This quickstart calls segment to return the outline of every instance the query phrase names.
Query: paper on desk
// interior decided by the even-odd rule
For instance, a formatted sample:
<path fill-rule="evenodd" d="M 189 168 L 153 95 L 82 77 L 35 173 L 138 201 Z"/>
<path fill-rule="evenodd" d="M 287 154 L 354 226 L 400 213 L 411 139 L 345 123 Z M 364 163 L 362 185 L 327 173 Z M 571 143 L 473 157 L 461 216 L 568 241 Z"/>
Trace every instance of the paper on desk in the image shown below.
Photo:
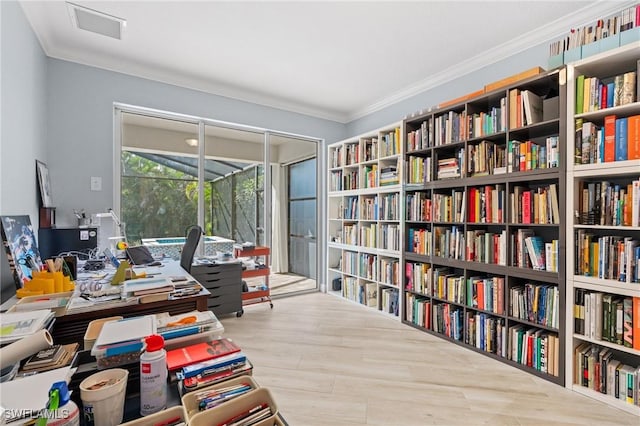
<path fill-rule="evenodd" d="M 169 279 L 165 277 L 160 277 L 156 278 L 144 278 L 138 279 L 128 280 L 124 282 L 124 293 L 132 293 L 136 291 L 150 290 L 155 289 L 166 287 L 172 287 L 173 283 Z"/>
<path fill-rule="evenodd" d="M 16 378 L 12 381 L 0 383 L 0 418 L 5 419 L 8 423 L 18 419 L 15 416 L 19 414 L 21 409 L 25 415 L 31 410 L 34 412 L 44 409 L 49 398 L 48 393 L 52 384 L 59 381 L 65 381 L 68 383 L 76 369 L 69 367 L 65 367 L 20 378 Z"/>

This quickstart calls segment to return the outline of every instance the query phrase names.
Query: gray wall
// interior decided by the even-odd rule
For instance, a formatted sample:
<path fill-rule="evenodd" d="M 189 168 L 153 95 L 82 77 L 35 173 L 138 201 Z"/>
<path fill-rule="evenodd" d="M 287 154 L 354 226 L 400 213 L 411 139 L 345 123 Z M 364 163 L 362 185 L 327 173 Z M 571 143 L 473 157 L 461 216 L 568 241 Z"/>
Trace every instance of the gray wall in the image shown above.
<path fill-rule="evenodd" d="M 402 119 L 406 116 L 435 106 L 439 103 L 456 98 L 483 88 L 485 84 L 491 83 L 506 77 L 537 66 L 547 69 L 548 49 L 548 43 L 543 43 L 513 56 L 485 67 L 474 72 L 442 85 L 418 94 L 402 101 L 346 124 L 348 137 L 364 133 Z"/>
<path fill-rule="evenodd" d="M 329 143 L 345 138 L 345 126 L 340 123 L 276 109 L 118 73 L 56 59 L 48 58 L 47 85 L 49 92 L 47 121 L 48 134 L 51 144 L 48 160 L 52 185 L 57 208 L 57 223 L 72 224 L 75 220 L 71 210 L 83 208 L 92 213 L 102 212 L 113 205 L 113 103 L 117 102 L 192 115 L 323 138 Z M 103 190 L 99 192 L 90 191 L 90 176 L 101 176 L 103 180 Z"/>
<path fill-rule="evenodd" d="M 46 130 L 47 104 L 47 88 L 46 83 L 47 59 L 22 10 L 17 2 L 9 1 L 0 1 L 0 15 L 0 90 L 1 94 L 0 115 L 0 215 L 19 215 L 28 214 L 36 228 L 38 223 L 38 201 L 35 165 L 35 158 L 47 162 L 47 154 L 52 140 L 48 138 Z M 0 264 L 0 276 L 3 286 L 12 284 L 6 257 L 2 252 Z M 53 197 L 61 189 L 54 186 Z"/>

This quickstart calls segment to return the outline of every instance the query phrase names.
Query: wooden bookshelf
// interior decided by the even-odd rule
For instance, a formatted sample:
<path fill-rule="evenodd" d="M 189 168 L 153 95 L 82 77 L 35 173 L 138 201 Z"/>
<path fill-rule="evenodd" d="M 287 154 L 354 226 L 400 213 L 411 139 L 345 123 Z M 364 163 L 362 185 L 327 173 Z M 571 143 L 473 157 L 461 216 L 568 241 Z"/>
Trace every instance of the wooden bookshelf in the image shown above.
<path fill-rule="evenodd" d="M 491 92 L 403 120 L 406 159 L 404 269 L 402 322 L 561 385 L 565 384 L 565 287 L 564 252 L 566 241 L 563 223 L 565 216 L 565 165 L 564 161 L 566 93 L 562 75 L 556 71 L 540 74 Z M 560 103 L 559 116 L 544 117 L 544 111 L 532 111 L 544 104 L 545 100 Z M 536 256 L 529 256 L 527 244 L 535 250 Z M 522 97 L 530 100 L 525 107 Z"/>
<path fill-rule="evenodd" d="M 400 122 L 369 132 L 328 146 L 328 228 L 329 240 L 327 246 L 329 292 L 373 309 L 399 318 L 399 304 L 402 268 L 403 202 L 402 192 L 403 156 L 403 141 Z M 333 292 L 331 287 L 334 281 L 341 282 L 341 289 Z"/>
<path fill-rule="evenodd" d="M 637 391 L 640 362 L 640 333 L 624 333 L 624 323 L 638 324 L 640 317 L 632 308 L 634 299 L 640 304 L 640 277 L 637 273 L 638 263 L 634 246 L 640 246 L 640 228 L 637 222 L 640 215 L 640 201 L 627 197 L 629 184 L 640 180 L 640 158 L 629 158 L 629 145 L 636 142 L 629 132 L 626 145 L 616 146 L 619 120 L 630 121 L 631 117 L 640 115 L 640 104 L 635 86 L 640 56 L 640 43 L 636 42 L 571 64 L 567 68 L 567 140 L 574 154 L 566 157 L 568 206 L 566 214 L 567 234 L 571 242 L 567 244 L 566 367 L 566 385 L 578 392 L 639 416 L 640 410 Z M 610 368 L 617 360 L 635 372 L 633 396 L 629 399 L 617 398 L 613 387 L 598 372 L 614 373 Z M 624 75 L 633 72 L 634 86 L 631 96 L 622 103 L 602 97 L 602 86 L 615 87 L 617 79 L 624 81 Z M 585 110 L 585 82 L 595 78 L 596 93 L 588 98 L 594 106 Z M 615 116 L 611 123 L 608 131 L 604 121 L 611 116 Z M 591 126 L 595 126 L 596 138 L 589 138 Z M 582 109 L 578 93 L 580 85 L 582 89 Z M 598 130 L 604 134 L 602 139 L 597 137 Z"/>

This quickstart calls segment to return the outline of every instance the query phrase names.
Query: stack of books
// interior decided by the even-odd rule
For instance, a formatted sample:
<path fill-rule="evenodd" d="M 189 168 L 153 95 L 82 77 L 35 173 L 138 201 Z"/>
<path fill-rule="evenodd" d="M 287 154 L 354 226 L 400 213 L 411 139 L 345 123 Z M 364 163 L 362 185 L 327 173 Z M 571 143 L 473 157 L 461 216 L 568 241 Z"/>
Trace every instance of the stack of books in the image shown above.
<path fill-rule="evenodd" d="M 223 338 L 195 344 L 167 351 L 167 367 L 171 378 L 178 381 L 178 388 L 181 395 L 217 383 L 242 375 L 251 375 L 252 366 L 246 356 L 236 344 L 227 338 Z"/>
<path fill-rule="evenodd" d="M 76 343 L 71 343 L 73 344 L 51 346 L 50 348 L 44 349 L 33 355 L 25 362 L 17 376 L 26 375 L 47 371 L 63 367 L 70 365 L 78 349 L 79 345 Z"/>

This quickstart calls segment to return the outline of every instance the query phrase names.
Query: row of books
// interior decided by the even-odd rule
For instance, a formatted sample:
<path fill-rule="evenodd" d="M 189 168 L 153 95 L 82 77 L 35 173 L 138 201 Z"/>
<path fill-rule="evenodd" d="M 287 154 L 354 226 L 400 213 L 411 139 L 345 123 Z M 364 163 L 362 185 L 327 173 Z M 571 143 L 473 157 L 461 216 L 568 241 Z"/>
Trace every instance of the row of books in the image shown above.
<path fill-rule="evenodd" d="M 446 145 L 463 141 L 467 139 L 466 126 L 466 112 L 449 111 L 445 114 L 435 117 L 433 127 L 434 139 L 434 146 L 439 146 Z"/>
<path fill-rule="evenodd" d="M 574 363 L 575 369 L 573 383 L 612 397 L 632 405 L 640 405 L 640 368 L 636 365 L 625 364 L 610 348 L 604 348 L 595 344 L 584 342 L 574 349 Z"/>
<path fill-rule="evenodd" d="M 468 193 L 468 222 L 475 223 L 504 223 L 505 214 L 505 190 L 503 184 L 498 184 L 494 186 L 487 185 L 482 187 L 468 188 L 466 192 Z M 464 210 L 461 215 L 464 217 Z"/>
<path fill-rule="evenodd" d="M 516 88 L 509 91 L 509 129 L 515 129 L 541 122 L 543 119 L 543 102 L 542 97 L 529 90 L 521 90 Z"/>
<path fill-rule="evenodd" d="M 386 194 L 378 194 L 374 196 L 365 196 L 361 197 L 362 205 L 361 211 L 362 213 L 360 219 L 365 220 L 399 220 L 399 202 L 400 196 L 396 193 L 390 193 Z M 351 219 L 358 219 L 357 210 L 354 216 L 352 215 Z"/>
<path fill-rule="evenodd" d="M 534 323 L 554 328 L 559 328 L 559 292 L 557 286 L 531 283 L 526 283 L 523 285 L 515 286 L 509 289 L 509 314 L 513 317 Z"/>
<path fill-rule="evenodd" d="M 507 235 L 505 229 L 499 233 L 496 233 L 484 230 L 466 230 L 465 260 L 474 262 L 503 265 L 507 265 Z"/>
<path fill-rule="evenodd" d="M 405 286 L 406 290 L 417 292 L 426 295 L 430 295 L 432 290 L 432 284 L 433 280 L 432 269 L 431 265 L 419 262 L 407 262 L 405 264 L 405 275 L 406 279 Z"/>
<path fill-rule="evenodd" d="M 378 187 L 378 166 L 374 164 L 372 165 L 367 165 L 363 167 L 362 172 L 363 179 L 362 186 L 364 188 L 369 188 Z"/>
<path fill-rule="evenodd" d="M 504 318 L 497 318 L 485 313 L 468 311 L 463 313 L 463 309 L 446 303 L 435 302 L 427 298 L 407 293 L 406 298 L 407 311 L 405 317 L 407 321 L 477 348 L 500 356 L 550 375 L 558 376 L 559 372 L 560 344 L 558 336 L 553 333 L 520 324 L 507 328 Z"/>
<path fill-rule="evenodd" d="M 432 128 L 431 130 L 432 120 L 424 120 L 421 124 L 420 128 L 411 131 L 407 133 L 407 153 L 410 153 L 414 151 L 421 151 L 429 148 L 433 146 Z"/>
<path fill-rule="evenodd" d="M 640 7 L 636 5 L 624 9 L 613 16 L 607 16 L 597 20 L 590 24 L 577 28 L 572 28 L 567 36 L 550 44 L 550 56 L 558 55 L 567 50 L 574 49 L 615 35 L 627 30 L 640 26 Z"/>
<path fill-rule="evenodd" d="M 378 141 L 377 136 L 369 139 L 364 139 L 362 142 L 362 149 L 363 153 L 362 157 L 364 162 L 373 161 L 378 159 Z"/>
<path fill-rule="evenodd" d="M 432 233 L 430 229 L 413 228 L 411 227 L 407 230 L 408 238 L 407 251 L 409 252 L 427 256 L 431 256 L 433 252 Z"/>
<path fill-rule="evenodd" d="M 532 229 L 518 229 L 512 236 L 512 265 L 519 267 L 530 268 L 537 270 L 557 272 L 557 262 L 554 263 L 554 258 L 557 258 L 557 240 L 554 240 L 550 243 L 545 242 L 540 236 L 536 236 Z"/>
<path fill-rule="evenodd" d="M 358 259 L 358 275 L 363 278 L 376 281 L 379 279 L 378 259 L 376 255 L 365 253 L 360 253 Z"/>
<path fill-rule="evenodd" d="M 400 268 L 400 264 L 399 260 L 391 258 L 385 258 L 381 257 L 379 271 L 380 269 L 380 282 L 391 285 L 398 286 L 401 281 Z"/>
<path fill-rule="evenodd" d="M 342 185 L 340 190 L 354 190 L 360 188 L 358 169 L 354 170 L 348 171 L 345 170 L 342 176 Z"/>
<path fill-rule="evenodd" d="M 438 256 L 442 258 L 464 260 L 464 255 L 465 241 L 462 227 L 455 226 L 447 227 L 438 227 L 434 227 L 434 256 Z"/>
<path fill-rule="evenodd" d="M 640 297 L 630 297 L 593 291 L 577 288 L 575 292 L 574 307 L 574 332 L 596 340 L 601 340 L 634 349 L 640 350 Z"/>
<path fill-rule="evenodd" d="M 377 308 L 378 304 L 378 288 L 376 283 L 372 282 L 359 282 L 355 279 L 350 277 L 343 282 L 342 295 L 349 300 L 351 300 L 363 305 Z"/>
<path fill-rule="evenodd" d="M 361 224 L 359 228 L 359 236 L 358 245 L 366 247 L 374 248 L 378 247 L 378 225 L 375 223 L 368 224 Z"/>
<path fill-rule="evenodd" d="M 397 164 L 384 164 L 380 170 L 380 174 L 379 181 L 380 186 L 385 186 L 398 185 L 400 182 L 399 168 L 401 159 L 399 157 Z"/>
<path fill-rule="evenodd" d="M 578 223 L 589 225 L 616 226 L 632 226 L 636 227 L 640 225 L 640 178 L 617 183 L 606 181 L 589 182 L 580 180 L 577 185 L 578 194 L 580 198 L 578 204 Z"/>
<path fill-rule="evenodd" d="M 465 303 L 466 283 L 465 277 L 455 274 L 448 268 L 435 268 L 433 271 L 433 287 L 431 292 L 426 293 L 440 299 L 449 301 L 454 303 L 463 304 Z"/>
<path fill-rule="evenodd" d="M 355 165 L 360 163 L 360 148 L 358 142 L 354 143 L 346 143 L 341 150 L 344 156 L 342 160 L 343 160 L 341 164 L 346 165 Z"/>
<path fill-rule="evenodd" d="M 412 184 L 422 184 L 431 181 L 432 171 L 432 157 L 427 157 L 409 156 L 407 162 L 407 168 L 408 172 L 407 177 L 407 183 Z"/>
<path fill-rule="evenodd" d="M 341 264 L 342 268 L 342 272 L 356 276 L 358 275 L 358 269 L 359 265 L 358 258 L 358 253 L 348 251 L 344 251 L 342 255 L 342 260 Z"/>
<path fill-rule="evenodd" d="M 475 308 L 492 312 L 502 316 L 504 301 L 504 277 L 492 277 L 472 276 L 467 279 L 467 301 L 466 305 Z"/>
<path fill-rule="evenodd" d="M 546 331 L 522 325 L 517 325 L 509 328 L 509 356 L 511 360 L 520 364 L 525 365 L 541 372 L 549 374 L 553 376 L 558 376 L 559 372 L 559 358 L 560 356 L 559 339 L 557 335 Z"/>
<path fill-rule="evenodd" d="M 550 136 L 545 139 L 544 145 L 530 140 L 528 141 L 509 140 L 507 143 L 507 173 L 522 171 L 527 171 L 559 167 L 560 160 L 559 143 L 559 136 Z"/>
<path fill-rule="evenodd" d="M 497 133 L 506 131 L 506 96 L 500 99 L 500 106 L 491 106 L 487 112 L 474 113 L 467 115 L 468 137 L 471 138 L 478 138 Z"/>
<path fill-rule="evenodd" d="M 448 194 L 434 193 L 432 197 L 433 199 L 433 220 L 436 222 L 462 222 L 464 219 L 464 211 L 465 191 L 455 190 L 451 190 L 450 195 Z"/>
<path fill-rule="evenodd" d="M 598 236 L 581 229 L 576 232 L 575 247 L 575 275 L 593 277 L 629 283 L 640 283 L 640 241 L 632 239 L 632 237 L 614 236 Z"/>
<path fill-rule="evenodd" d="M 431 221 L 432 202 L 427 193 L 423 192 L 406 193 L 406 216 L 408 221 L 422 221 L 427 222 Z"/>
<path fill-rule="evenodd" d="M 466 175 L 469 177 L 474 177 L 506 173 L 507 169 L 507 157 L 506 146 L 497 144 L 493 142 L 483 140 L 478 145 L 469 145 L 467 155 L 467 170 Z"/>
<path fill-rule="evenodd" d="M 534 188 L 530 188 L 521 186 L 514 186 L 513 191 L 510 195 L 510 219 L 511 223 L 527 224 L 560 224 L 561 220 L 559 210 L 557 184 L 553 184 L 538 186 Z"/>
<path fill-rule="evenodd" d="M 379 224 L 379 231 L 380 229 L 378 243 L 377 247 L 381 249 L 394 251 L 398 251 L 402 250 L 401 241 L 401 231 L 399 225 L 391 224 Z"/>
<path fill-rule="evenodd" d="M 397 128 L 392 131 L 387 132 L 383 134 L 380 146 L 380 158 L 397 155 L 401 153 L 401 145 L 400 128 Z"/>
<path fill-rule="evenodd" d="M 575 110 L 576 114 L 586 113 L 629 104 L 633 103 L 637 101 L 637 72 L 634 70 L 610 78 L 602 79 L 580 75 L 576 77 L 576 101 Z"/>
<path fill-rule="evenodd" d="M 342 213 L 341 218 L 349 220 L 355 220 L 359 219 L 358 210 L 358 196 L 348 196 L 340 203 L 343 203 L 340 208 L 340 210 Z"/>
<path fill-rule="evenodd" d="M 380 310 L 383 312 L 397 316 L 399 315 L 399 290 L 396 288 L 385 287 L 380 290 L 381 297 Z"/>
<path fill-rule="evenodd" d="M 576 119 L 575 147 L 574 164 L 595 164 L 599 163 L 640 159 L 640 115 L 618 118 L 614 115 L 609 115 L 604 118 L 604 126 L 600 127 L 594 123 Z"/>
<path fill-rule="evenodd" d="M 332 171 L 330 172 L 329 183 L 329 190 L 332 191 L 339 191 L 343 190 L 343 177 L 342 172 L 343 171 L 340 170 L 336 171 Z"/>
<path fill-rule="evenodd" d="M 377 248 L 386 250 L 397 251 L 401 250 L 401 234 L 399 225 L 383 223 L 381 224 L 372 223 L 359 225 L 353 224 L 345 224 L 343 233 L 344 243 L 352 245 L 358 245 L 370 248 Z"/>
<path fill-rule="evenodd" d="M 343 240 L 345 244 L 356 245 L 358 244 L 358 226 L 354 224 L 344 224 L 343 229 Z"/>

